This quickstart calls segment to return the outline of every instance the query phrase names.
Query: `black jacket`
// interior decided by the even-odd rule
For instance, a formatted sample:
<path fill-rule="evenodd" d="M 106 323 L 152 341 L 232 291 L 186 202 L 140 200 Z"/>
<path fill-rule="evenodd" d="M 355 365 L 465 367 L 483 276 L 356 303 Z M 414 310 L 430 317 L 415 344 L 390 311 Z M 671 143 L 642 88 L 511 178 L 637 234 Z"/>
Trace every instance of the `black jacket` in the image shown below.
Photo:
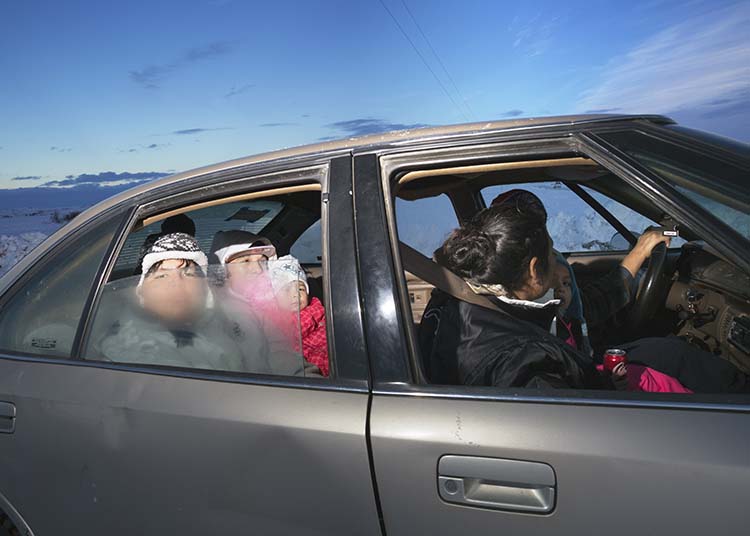
<path fill-rule="evenodd" d="M 427 307 L 419 329 L 420 344 L 427 376 L 433 383 L 511 387 L 554 388 L 586 388 L 593 389 L 612 388 L 597 372 L 590 359 L 547 331 L 544 326 L 549 327 L 555 312 L 555 307 L 530 308 L 509 304 L 493 297 L 489 298 L 503 311 L 495 311 L 458 300 L 436 289 Z"/>

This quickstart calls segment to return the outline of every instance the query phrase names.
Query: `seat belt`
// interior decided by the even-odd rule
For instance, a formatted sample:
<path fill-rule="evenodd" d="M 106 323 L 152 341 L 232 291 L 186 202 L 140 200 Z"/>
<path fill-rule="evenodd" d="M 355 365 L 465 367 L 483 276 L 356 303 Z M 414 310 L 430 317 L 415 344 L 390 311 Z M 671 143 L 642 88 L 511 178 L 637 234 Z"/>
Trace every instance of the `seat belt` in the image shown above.
<path fill-rule="evenodd" d="M 421 253 L 402 242 L 399 242 L 399 250 L 403 268 L 427 283 L 431 284 L 440 290 L 457 299 L 466 302 L 497 312 L 506 313 L 487 297 L 475 293 L 463 279 L 451 271 L 426 257 Z"/>

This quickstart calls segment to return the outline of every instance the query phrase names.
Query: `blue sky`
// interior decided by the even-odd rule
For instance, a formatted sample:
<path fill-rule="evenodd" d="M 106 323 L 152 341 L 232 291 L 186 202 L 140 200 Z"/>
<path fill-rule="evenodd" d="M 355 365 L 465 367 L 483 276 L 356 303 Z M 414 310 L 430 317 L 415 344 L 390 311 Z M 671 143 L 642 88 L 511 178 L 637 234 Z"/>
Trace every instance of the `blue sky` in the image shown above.
<path fill-rule="evenodd" d="M 423 124 L 442 124 L 602 110 L 632 113 L 664 113 L 684 124 L 750 142 L 750 2 L 711 1 L 581 2 L 515 2 L 411 0 L 243 2 L 239 0 L 109 1 L 29 1 L 4 3 L 0 20 L 0 189 L 79 185 L 88 188 L 134 182 L 236 157 L 333 138 Z"/>

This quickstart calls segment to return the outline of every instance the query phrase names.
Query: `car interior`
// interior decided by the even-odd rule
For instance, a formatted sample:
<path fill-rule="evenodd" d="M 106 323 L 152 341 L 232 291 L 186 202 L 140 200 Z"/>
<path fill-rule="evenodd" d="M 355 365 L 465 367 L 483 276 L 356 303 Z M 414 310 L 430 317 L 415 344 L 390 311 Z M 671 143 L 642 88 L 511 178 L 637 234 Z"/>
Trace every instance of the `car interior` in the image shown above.
<path fill-rule="evenodd" d="M 492 201 L 487 193 L 527 186 L 556 189 L 567 189 L 611 225 L 612 240 L 586 245 L 590 248 L 563 252 L 573 269 L 579 287 L 617 267 L 644 228 L 628 228 L 604 206 L 611 200 L 642 216 L 655 227 L 670 231 L 678 230 L 680 238 L 658 255 L 656 249 L 639 274 L 637 295 L 630 305 L 603 325 L 590 329 L 589 333 L 596 355 L 626 335 L 628 340 L 645 337 L 675 335 L 734 364 L 746 373 L 750 373 L 750 304 L 750 277 L 717 254 L 708 243 L 699 240 L 691 230 L 662 211 L 627 183 L 591 159 L 573 155 L 563 158 L 506 162 L 401 172 L 389 178 L 392 200 L 414 201 L 447 195 L 458 222 L 468 221 Z M 407 296 L 404 317 L 413 319 L 412 341 L 416 341 L 416 332 L 435 284 L 410 273 L 408 263 L 404 262 L 403 295 Z M 550 219 L 556 212 L 556 206 L 547 206 Z M 402 228 L 396 220 L 395 225 L 401 241 Z M 432 251 L 421 251 L 428 258 Z M 565 224 L 564 219 L 558 219 L 557 224 Z"/>

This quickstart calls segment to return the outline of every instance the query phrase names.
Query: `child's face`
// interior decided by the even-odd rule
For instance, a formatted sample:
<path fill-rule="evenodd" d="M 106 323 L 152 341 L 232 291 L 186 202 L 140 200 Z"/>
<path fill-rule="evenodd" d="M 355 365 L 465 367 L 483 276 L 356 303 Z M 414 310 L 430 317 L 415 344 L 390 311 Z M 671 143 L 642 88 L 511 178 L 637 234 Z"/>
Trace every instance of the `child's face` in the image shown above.
<path fill-rule="evenodd" d="M 557 279 L 555 286 L 554 297 L 561 300 L 559 307 L 560 314 L 563 314 L 569 306 L 572 300 L 572 291 L 570 274 L 568 268 L 558 263 L 555 270 L 556 279 Z"/>
<path fill-rule="evenodd" d="M 199 316 L 206 306 L 207 286 L 205 278 L 199 266 L 194 263 L 180 259 L 168 259 L 161 262 L 155 270 L 149 272 L 145 277 L 140 291 L 142 306 L 148 311 L 167 325 L 180 325 L 190 322 Z"/>
<path fill-rule="evenodd" d="M 227 261 L 226 265 L 226 269 L 229 285 L 234 291 L 239 293 L 246 288 L 248 283 L 254 280 L 264 273 L 267 267 L 268 259 L 265 255 L 244 253 L 236 256 Z"/>
<path fill-rule="evenodd" d="M 277 302 L 282 309 L 289 311 L 295 311 L 304 309 L 308 304 L 308 294 L 305 285 L 303 281 L 293 281 L 280 289 L 276 296 Z"/>

